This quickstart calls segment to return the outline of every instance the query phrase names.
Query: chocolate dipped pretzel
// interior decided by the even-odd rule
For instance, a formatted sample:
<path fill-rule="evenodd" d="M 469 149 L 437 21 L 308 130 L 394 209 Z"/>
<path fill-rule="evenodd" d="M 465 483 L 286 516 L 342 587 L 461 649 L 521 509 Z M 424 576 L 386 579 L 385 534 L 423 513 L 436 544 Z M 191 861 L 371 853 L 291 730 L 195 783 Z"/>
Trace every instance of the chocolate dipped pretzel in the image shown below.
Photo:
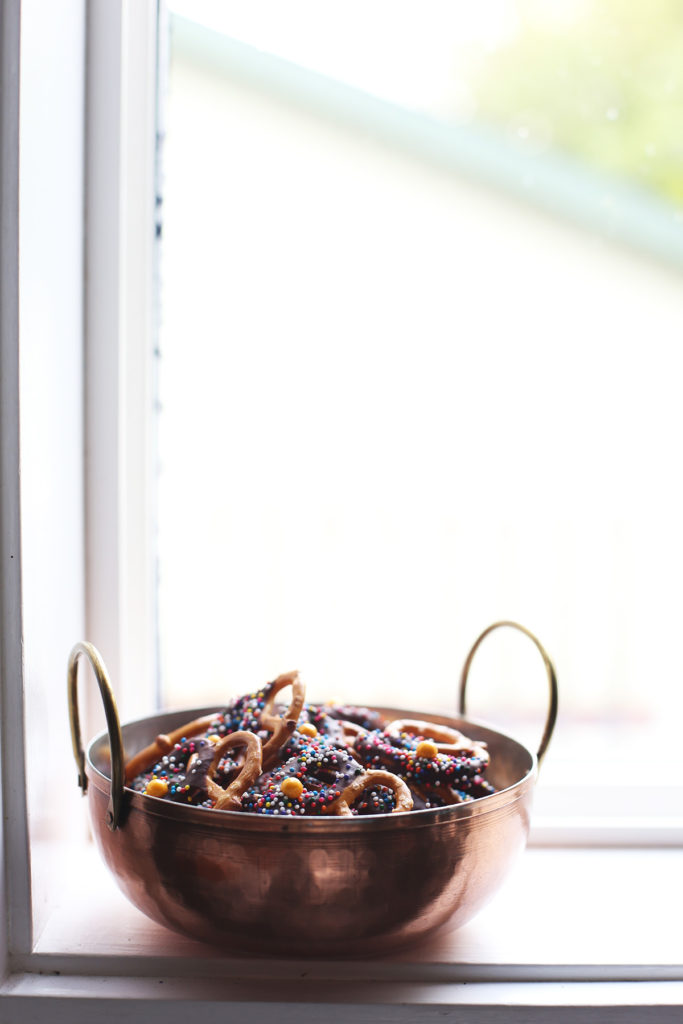
<path fill-rule="evenodd" d="M 390 813 L 398 813 L 410 811 L 413 806 L 413 799 L 409 789 L 405 782 L 395 774 L 381 770 L 369 770 L 359 775 L 348 784 L 337 799 L 328 804 L 324 809 L 324 813 L 342 816 L 352 816 L 352 807 L 361 795 L 371 790 L 378 792 L 389 789 L 394 795 L 394 805 Z"/>
<path fill-rule="evenodd" d="M 260 689 L 233 699 L 226 708 L 205 719 L 197 720 L 197 724 L 204 723 L 207 736 L 212 735 L 219 739 L 238 731 L 252 732 L 263 740 L 263 750 L 264 768 L 271 766 L 278 757 L 278 752 L 295 729 L 305 700 L 305 688 L 297 671 L 282 674 Z M 292 685 L 293 696 L 289 707 L 282 714 L 276 711 L 275 698 L 285 687 Z"/>
<path fill-rule="evenodd" d="M 130 783 L 133 789 L 146 795 L 194 805 L 210 805 L 206 778 L 214 761 L 215 745 L 211 737 L 183 737 L 146 771 L 141 771 Z M 240 762 L 225 755 L 215 771 L 216 781 L 228 785 L 241 768 Z"/>
<path fill-rule="evenodd" d="M 215 713 L 194 720 L 178 728 L 169 734 L 159 734 L 152 743 L 134 756 L 125 764 L 125 780 L 128 784 L 139 775 L 147 770 L 162 758 L 167 755 L 180 743 L 205 731 L 213 722 L 215 718 Z"/>
<path fill-rule="evenodd" d="M 266 684 L 258 690 L 233 698 L 226 707 L 214 716 L 209 727 L 212 733 L 221 737 L 236 731 L 250 731 L 256 733 L 272 731 L 279 719 L 272 712 L 272 700 L 275 694 L 292 682 L 294 677 L 298 677 L 298 673 L 285 673 L 272 682 Z M 266 722 L 271 722 L 270 729 L 260 719 L 266 709 Z"/>
<path fill-rule="evenodd" d="M 440 753 L 435 742 L 404 732 L 373 731 L 359 734 L 354 743 L 354 750 L 360 762 L 368 768 L 383 768 L 401 777 L 411 788 L 416 787 L 423 800 L 427 800 L 431 806 L 430 795 L 438 793 L 439 802 L 449 803 L 461 802 L 464 795 L 481 796 L 494 792 L 493 787 L 483 779 L 482 773 L 487 765 L 479 757 Z"/>
<path fill-rule="evenodd" d="M 270 767 L 274 767 L 277 762 L 282 763 L 299 754 L 313 741 L 336 748 L 352 751 L 354 741 L 363 728 L 353 722 L 330 716 L 326 706 L 305 703 L 296 728 L 280 749 L 277 759 L 271 759 Z"/>
<path fill-rule="evenodd" d="M 281 675 L 269 686 L 265 702 L 259 717 L 259 728 L 272 734 L 263 747 L 263 767 L 266 771 L 276 763 L 280 751 L 295 730 L 305 702 L 305 688 L 297 671 Z M 275 698 L 280 691 L 291 684 L 292 690 L 292 699 L 289 707 L 284 714 L 275 714 Z"/>
<path fill-rule="evenodd" d="M 438 753 L 477 758 L 484 766 L 488 764 L 490 759 L 486 743 L 481 741 L 474 741 L 456 729 L 443 725 L 419 720 L 407 719 L 400 719 L 388 723 L 384 728 L 384 732 L 398 735 L 406 734 L 415 738 L 418 743 L 422 740 L 432 740 Z"/>
<path fill-rule="evenodd" d="M 319 735 L 308 740 L 299 750 L 297 754 L 261 777 L 255 785 L 243 797 L 242 808 L 253 813 L 296 816 L 322 814 L 326 806 L 340 797 L 344 790 L 353 779 L 365 771 L 348 750 L 335 747 Z"/>
<path fill-rule="evenodd" d="M 323 706 L 325 713 L 330 717 L 346 723 L 351 723 L 367 731 L 384 728 L 384 718 L 378 711 L 359 706 L 329 702 Z"/>
<path fill-rule="evenodd" d="M 242 806 L 242 796 L 261 774 L 262 764 L 262 748 L 260 739 L 253 733 L 245 731 L 236 731 L 216 742 L 213 757 L 206 776 L 208 794 L 216 810 L 240 810 Z M 226 751 L 236 747 L 245 747 L 246 753 L 238 775 L 229 784 L 227 788 L 223 788 L 214 781 L 213 775 Z"/>

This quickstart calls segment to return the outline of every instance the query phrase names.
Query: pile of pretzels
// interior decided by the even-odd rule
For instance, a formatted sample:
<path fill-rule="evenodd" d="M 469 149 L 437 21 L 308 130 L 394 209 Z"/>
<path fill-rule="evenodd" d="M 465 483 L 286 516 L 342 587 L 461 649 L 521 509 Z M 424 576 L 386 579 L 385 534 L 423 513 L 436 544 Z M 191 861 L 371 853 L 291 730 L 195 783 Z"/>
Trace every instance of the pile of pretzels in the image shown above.
<path fill-rule="evenodd" d="M 327 815 L 343 817 L 404 812 L 471 801 L 496 792 L 484 775 L 490 761 L 486 744 L 469 739 L 454 728 L 411 719 L 387 721 L 376 711 L 348 705 L 306 703 L 304 685 L 298 672 L 285 673 L 255 692 L 233 699 L 225 709 L 187 723 L 169 734 L 162 734 L 125 764 L 126 785 L 145 796 L 221 811 L 291 816 Z M 276 698 L 288 687 L 293 691 L 289 707 L 276 703 Z"/>

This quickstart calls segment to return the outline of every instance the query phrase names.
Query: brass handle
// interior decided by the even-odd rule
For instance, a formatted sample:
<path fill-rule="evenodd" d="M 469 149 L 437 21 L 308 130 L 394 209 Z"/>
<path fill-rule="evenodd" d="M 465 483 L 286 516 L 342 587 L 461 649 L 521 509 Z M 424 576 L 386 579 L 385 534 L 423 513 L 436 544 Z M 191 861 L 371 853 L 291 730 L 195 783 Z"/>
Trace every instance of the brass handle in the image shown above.
<path fill-rule="evenodd" d="M 558 706 L 558 694 L 557 681 L 554 667 L 547 653 L 541 643 L 527 628 L 513 621 L 500 621 L 489 626 L 476 640 L 467 657 L 461 675 L 459 693 L 459 712 L 461 716 L 465 717 L 465 705 L 466 689 L 469 672 L 473 658 L 482 641 L 494 630 L 501 627 L 511 627 L 520 631 L 532 641 L 540 652 L 545 665 L 549 686 L 549 706 L 544 730 L 538 750 L 537 757 L 539 766 L 550 742 L 557 716 Z"/>
<path fill-rule="evenodd" d="M 77 642 L 70 652 L 67 678 L 69 711 L 73 751 L 78 769 L 78 783 L 84 795 L 87 790 L 88 781 L 85 771 L 85 757 L 81 739 L 77 687 L 79 658 L 84 655 L 90 662 L 98 682 L 106 716 L 110 747 L 111 771 L 110 796 L 105 819 L 108 827 L 112 832 L 120 825 L 124 792 L 124 752 L 119 718 L 115 700 L 105 665 L 97 649 L 89 642 Z"/>

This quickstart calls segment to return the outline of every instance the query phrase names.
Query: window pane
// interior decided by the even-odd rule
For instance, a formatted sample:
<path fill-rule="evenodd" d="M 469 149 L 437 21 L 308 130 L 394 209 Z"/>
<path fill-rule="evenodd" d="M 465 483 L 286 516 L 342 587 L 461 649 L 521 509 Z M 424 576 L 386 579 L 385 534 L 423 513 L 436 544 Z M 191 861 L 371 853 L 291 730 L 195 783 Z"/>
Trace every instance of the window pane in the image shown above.
<path fill-rule="evenodd" d="M 498 618 L 516 618 L 540 636 L 557 664 L 563 706 L 552 763 L 582 782 L 626 777 L 635 741 L 673 750 L 673 721 L 681 708 L 679 623 L 683 503 L 676 470 L 682 416 L 678 394 L 683 313 L 674 229 L 680 214 L 665 172 L 648 179 L 625 133 L 621 155 L 606 145 L 627 121 L 621 98 L 610 98 L 603 119 L 577 94 L 577 110 L 565 111 L 565 73 L 580 81 L 579 44 L 594 40 L 593 59 L 611 39 L 606 78 L 625 88 L 627 60 L 637 51 L 652 73 L 640 80 L 638 116 L 658 140 L 666 135 L 658 96 L 678 87 L 674 68 L 654 63 L 655 37 L 639 38 L 622 5 L 500 3 L 491 22 L 437 3 L 427 19 L 398 7 L 343 7 L 355 30 L 340 34 L 311 14 L 309 38 L 293 38 L 276 16 L 249 27 L 242 5 L 221 4 L 222 28 L 276 54 L 274 58 L 175 18 L 166 117 L 160 451 L 160 639 L 165 702 L 180 706 L 222 701 L 295 666 L 304 672 L 312 694 L 416 708 L 453 707 L 460 665 L 479 631 Z M 471 711 L 537 745 L 546 690 L 538 654 L 512 633 L 489 640 L 472 671 Z M 679 30 L 669 5 L 658 4 L 655 21 L 663 38 Z M 340 92 L 320 71 L 351 84 Z M 543 39 L 558 57 L 542 63 Z M 675 770 L 664 752 L 663 778 Z"/>

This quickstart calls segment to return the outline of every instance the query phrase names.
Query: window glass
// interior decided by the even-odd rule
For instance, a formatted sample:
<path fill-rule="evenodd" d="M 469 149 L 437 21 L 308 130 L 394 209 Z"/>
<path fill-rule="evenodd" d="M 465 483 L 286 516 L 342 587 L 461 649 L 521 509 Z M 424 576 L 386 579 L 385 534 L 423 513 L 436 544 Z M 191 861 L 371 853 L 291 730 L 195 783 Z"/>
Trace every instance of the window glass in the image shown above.
<path fill-rule="evenodd" d="M 367 5 L 174 3 L 165 123 L 160 395 L 159 566 L 160 648 L 164 704 L 192 707 L 229 698 L 295 666 L 305 674 L 311 694 L 415 709 L 454 708 L 459 667 L 479 631 L 498 618 L 517 619 L 538 635 L 557 664 L 562 714 L 545 774 L 592 786 L 598 780 L 652 786 L 650 777 L 633 778 L 634 745 L 658 752 L 658 787 L 675 780 L 674 723 L 681 710 L 680 649 L 683 496 L 676 471 L 681 413 L 681 149 L 675 123 L 683 92 L 679 6 L 659 0 L 642 25 L 626 2 L 495 3 L 480 11 L 448 3 Z M 522 637 L 500 631 L 481 650 L 472 672 L 470 710 L 535 745 L 542 727 L 545 693 L 541 661 Z"/>

